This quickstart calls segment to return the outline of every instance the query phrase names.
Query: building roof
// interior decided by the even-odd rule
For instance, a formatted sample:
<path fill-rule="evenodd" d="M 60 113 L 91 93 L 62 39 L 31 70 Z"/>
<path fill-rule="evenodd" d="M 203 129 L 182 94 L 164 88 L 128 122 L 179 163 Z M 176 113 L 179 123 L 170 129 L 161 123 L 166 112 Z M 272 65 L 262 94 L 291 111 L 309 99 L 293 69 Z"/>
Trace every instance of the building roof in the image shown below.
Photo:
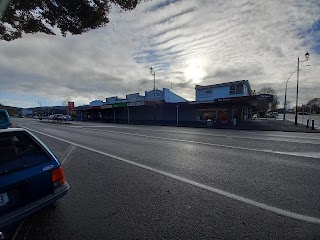
<path fill-rule="evenodd" d="M 241 84 L 241 83 L 245 84 L 248 88 L 249 94 L 251 93 L 251 89 L 250 84 L 248 80 L 239 80 L 237 81 L 229 82 L 216 84 L 203 86 L 199 85 L 196 85 L 195 89 L 201 89 L 210 87 L 212 88 L 225 86 L 237 84 Z"/>

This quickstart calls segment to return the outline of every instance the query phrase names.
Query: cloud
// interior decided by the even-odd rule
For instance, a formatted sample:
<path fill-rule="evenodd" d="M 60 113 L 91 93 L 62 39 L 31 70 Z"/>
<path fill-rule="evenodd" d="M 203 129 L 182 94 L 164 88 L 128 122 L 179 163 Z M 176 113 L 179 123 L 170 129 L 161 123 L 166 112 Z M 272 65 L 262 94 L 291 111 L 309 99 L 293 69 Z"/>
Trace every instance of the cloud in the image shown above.
<path fill-rule="evenodd" d="M 191 0 L 172 1 L 166 0 L 142 1 L 134 11 L 121 13 L 115 10 L 111 13 L 110 22 L 106 28 L 91 31 L 80 36 L 48 36 L 43 34 L 27 35 L 13 42 L 0 42 L 0 102 L 4 104 L 12 103 L 18 106 L 36 106 L 38 101 L 50 105 L 60 104 L 61 100 L 69 97 L 79 105 L 95 99 L 103 99 L 113 96 L 123 97 L 127 94 L 137 92 L 142 93 L 153 88 L 153 77 L 148 70 L 152 66 L 156 72 L 156 87 L 160 89 L 164 87 L 170 88 L 172 83 L 173 91 L 190 100 L 194 100 L 194 84 L 204 85 L 244 79 L 248 79 L 255 90 L 268 86 L 276 89 L 282 102 L 286 79 L 297 69 L 297 57 L 303 60 L 305 51 L 310 51 L 310 70 L 300 72 L 300 89 L 299 102 L 303 103 L 314 97 L 319 97 L 320 53 L 319 47 L 320 27 L 320 2 L 316 0 L 302 2 L 298 0 L 286 1 L 240 1 L 236 0 L 220 1 L 205 0 L 201 1 Z M 288 100 L 294 100 L 296 75 L 292 75 L 288 83 Z"/>

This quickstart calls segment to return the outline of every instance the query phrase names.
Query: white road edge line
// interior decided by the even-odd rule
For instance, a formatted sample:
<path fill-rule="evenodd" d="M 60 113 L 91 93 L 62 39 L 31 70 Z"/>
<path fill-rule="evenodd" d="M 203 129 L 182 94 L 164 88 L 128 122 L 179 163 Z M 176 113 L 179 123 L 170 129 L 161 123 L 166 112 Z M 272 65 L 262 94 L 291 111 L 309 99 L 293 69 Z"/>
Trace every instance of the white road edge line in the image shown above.
<path fill-rule="evenodd" d="M 100 132 L 104 132 L 120 134 L 132 136 L 143 137 L 157 139 L 173 141 L 189 143 L 204 145 L 227 148 L 244 150 L 260 152 L 268 153 L 285 155 L 292 156 L 296 156 L 310 158 L 314 158 L 319 159 L 319 157 L 318 156 L 310 155 L 304 155 L 300 153 L 290 152 L 284 152 L 276 151 L 269 149 L 255 149 L 244 147 L 240 147 L 228 145 L 219 144 L 202 142 L 195 141 L 182 139 L 169 138 L 165 137 L 154 136 L 141 134 L 129 133 L 122 132 L 116 131 L 104 130 L 90 129 L 82 128 L 85 130 Z M 315 169 L 319 169 L 317 166 Z"/>
<path fill-rule="evenodd" d="M 15 232 L 13 237 L 12 240 L 15 240 L 18 236 L 19 233 L 21 229 L 24 224 L 24 219 L 19 225 Z"/>
<path fill-rule="evenodd" d="M 264 210 L 272 212 L 277 214 L 283 216 L 311 223 L 320 224 L 320 219 L 315 217 L 308 216 L 292 212 L 262 203 L 243 197 L 212 187 L 199 183 L 195 181 L 191 180 L 160 170 L 129 160 L 110 154 L 76 143 L 57 137 L 35 130 L 22 126 L 20 126 L 26 129 L 43 135 L 49 137 L 74 145 L 87 150 L 92 151 L 111 158 L 133 165 L 150 171 L 171 178 L 188 184 L 211 192 L 228 198 L 233 199 L 246 204 L 263 209 Z"/>
<path fill-rule="evenodd" d="M 116 128 L 133 130 L 137 130 L 155 132 L 165 132 L 181 134 L 192 134 L 202 136 L 206 136 L 225 137 L 230 138 L 251 139 L 262 140 L 271 141 L 275 141 L 294 142 L 292 141 L 283 140 L 277 139 L 265 139 L 269 137 L 272 138 L 276 137 L 287 138 L 302 139 L 309 140 L 311 139 L 316 140 L 320 140 L 320 138 L 307 137 L 299 136 L 288 136 L 290 137 L 283 135 L 273 135 L 266 134 L 262 135 L 256 132 L 241 130 L 240 129 L 241 132 L 250 133 L 251 135 L 255 134 L 255 136 L 251 137 L 231 135 L 215 134 L 209 133 L 189 132 L 185 131 L 165 130 L 148 128 L 126 127 L 121 126 L 95 125 L 80 125 L 76 126 L 69 126 L 67 127 L 74 128 Z M 315 144 L 319 145 L 319 143 L 312 143 L 310 144 Z M 261 137 L 255 137 L 257 136 L 263 136 Z M 220 129 L 215 129 L 218 130 L 222 130 Z"/>

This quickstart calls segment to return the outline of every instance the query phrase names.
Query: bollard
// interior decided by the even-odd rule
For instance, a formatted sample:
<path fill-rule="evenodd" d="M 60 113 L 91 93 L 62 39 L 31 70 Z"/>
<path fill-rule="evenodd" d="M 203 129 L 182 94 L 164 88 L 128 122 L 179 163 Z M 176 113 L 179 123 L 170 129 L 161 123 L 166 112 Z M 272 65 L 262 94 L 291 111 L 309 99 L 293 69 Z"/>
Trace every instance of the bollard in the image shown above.
<path fill-rule="evenodd" d="M 312 130 L 316 129 L 314 127 L 314 120 L 312 120 Z"/>
<path fill-rule="evenodd" d="M 309 120 L 308 118 L 306 128 L 309 128 Z"/>

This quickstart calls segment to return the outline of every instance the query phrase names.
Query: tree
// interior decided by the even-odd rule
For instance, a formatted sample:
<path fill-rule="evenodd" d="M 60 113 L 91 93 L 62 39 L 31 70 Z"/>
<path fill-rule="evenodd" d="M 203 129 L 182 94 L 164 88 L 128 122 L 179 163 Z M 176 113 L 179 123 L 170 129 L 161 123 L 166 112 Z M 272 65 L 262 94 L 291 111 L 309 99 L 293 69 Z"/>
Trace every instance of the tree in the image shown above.
<path fill-rule="evenodd" d="M 3 14 L 1 12 L 1 8 L 7 0 L 0 0 L 4 2 L 0 4 L 0 39 L 2 40 L 11 41 L 22 37 L 22 32 L 27 34 L 40 32 L 55 36 L 54 28 L 58 28 L 63 36 L 66 36 L 68 32 L 74 35 L 81 34 L 85 32 L 105 26 L 109 21 L 108 15 L 111 9 L 111 4 L 119 5 L 119 11 L 125 10 L 133 10 L 141 0 L 11 0 Z"/>
<path fill-rule="evenodd" d="M 320 98 L 315 98 L 313 99 L 309 101 L 308 100 L 308 105 L 312 107 L 312 111 L 315 113 L 320 113 Z"/>
<path fill-rule="evenodd" d="M 68 102 L 70 102 L 70 97 L 69 97 L 65 99 L 62 99 L 61 102 L 61 106 L 68 106 Z"/>
<path fill-rule="evenodd" d="M 263 109 L 269 110 L 270 108 L 272 109 L 276 109 L 278 104 L 279 104 L 279 102 L 277 94 L 275 90 L 271 87 L 264 87 L 258 91 L 258 94 L 268 94 L 273 95 L 273 99 L 271 103 L 268 103 L 267 109 L 266 108 L 266 106 L 263 107 L 265 108 Z"/>

